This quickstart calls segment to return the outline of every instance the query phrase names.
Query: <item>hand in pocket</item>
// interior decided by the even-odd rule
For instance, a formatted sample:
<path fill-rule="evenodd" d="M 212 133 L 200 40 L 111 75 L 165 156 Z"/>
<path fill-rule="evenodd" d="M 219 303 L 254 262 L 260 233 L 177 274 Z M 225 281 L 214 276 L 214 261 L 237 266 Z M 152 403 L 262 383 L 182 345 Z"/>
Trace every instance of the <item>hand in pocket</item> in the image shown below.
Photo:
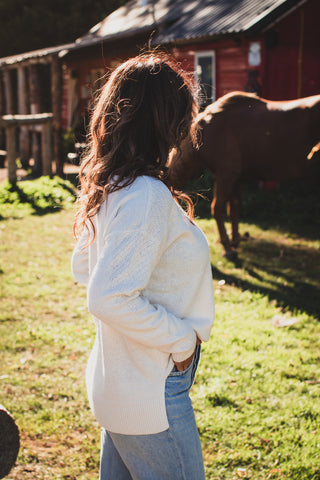
<path fill-rule="evenodd" d="M 181 362 L 174 362 L 174 363 L 176 367 L 179 372 L 186 370 L 189 367 L 192 362 L 194 357 L 195 351 L 194 351 L 191 356 Z M 196 345 L 200 345 L 201 343 L 201 341 L 197 335 Z"/>

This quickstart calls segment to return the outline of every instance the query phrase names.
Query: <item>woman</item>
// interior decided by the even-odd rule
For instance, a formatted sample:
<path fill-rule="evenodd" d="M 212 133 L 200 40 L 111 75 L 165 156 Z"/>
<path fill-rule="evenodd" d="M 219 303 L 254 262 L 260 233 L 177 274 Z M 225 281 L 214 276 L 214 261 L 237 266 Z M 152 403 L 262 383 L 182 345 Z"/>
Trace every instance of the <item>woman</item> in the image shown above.
<path fill-rule="evenodd" d="M 176 192 L 168 185 L 166 165 L 169 153 L 189 134 L 195 141 L 196 135 L 192 122 L 197 112 L 193 81 L 169 58 L 158 54 L 148 54 L 131 59 L 119 66 L 111 75 L 102 90 L 91 119 L 89 149 L 81 167 L 80 209 L 75 222 L 76 231 L 82 231 L 73 254 L 72 267 L 76 281 L 87 285 L 88 308 L 94 319 L 97 331 L 95 342 L 88 363 L 86 379 L 90 406 L 102 429 L 100 480 L 204 480 L 204 471 L 200 441 L 188 392 L 194 379 L 200 352 L 200 343 L 209 339 L 214 313 L 211 269 L 207 242 L 201 231 L 175 201 L 179 197 L 192 206 L 190 198 Z"/>

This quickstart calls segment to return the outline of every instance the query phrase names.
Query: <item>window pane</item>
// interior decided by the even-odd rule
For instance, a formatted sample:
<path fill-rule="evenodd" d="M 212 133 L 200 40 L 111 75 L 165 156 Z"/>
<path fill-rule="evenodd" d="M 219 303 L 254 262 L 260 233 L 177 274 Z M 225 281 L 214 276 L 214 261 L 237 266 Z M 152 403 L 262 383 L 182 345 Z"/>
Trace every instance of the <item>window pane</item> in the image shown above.
<path fill-rule="evenodd" d="M 204 56 L 198 57 L 197 62 L 197 75 L 201 90 L 201 104 L 206 105 L 212 102 L 213 73 L 213 60 L 211 55 L 209 56 Z"/>

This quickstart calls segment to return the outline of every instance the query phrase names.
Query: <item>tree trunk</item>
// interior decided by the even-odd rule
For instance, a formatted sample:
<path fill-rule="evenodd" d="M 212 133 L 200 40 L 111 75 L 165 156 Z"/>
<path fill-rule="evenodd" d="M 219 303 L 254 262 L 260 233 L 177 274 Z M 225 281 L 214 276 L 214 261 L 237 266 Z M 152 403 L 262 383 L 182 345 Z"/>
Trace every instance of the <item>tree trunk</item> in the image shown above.
<path fill-rule="evenodd" d="M 52 57 L 51 72 L 51 84 L 52 102 L 53 124 L 53 144 L 54 158 L 56 166 L 56 174 L 63 177 L 63 166 L 64 162 L 63 151 L 63 143 L 62 116 L 62 70 L 61 63 L 57 55 Z"/>
<path fill-rule="evenodd" d="M 14 420 L 7 410 L 0 404 L 0 478 L 3 478 L 8 475 L 16 460 L 19 451 L 20 445 L 19 430 Z"/>

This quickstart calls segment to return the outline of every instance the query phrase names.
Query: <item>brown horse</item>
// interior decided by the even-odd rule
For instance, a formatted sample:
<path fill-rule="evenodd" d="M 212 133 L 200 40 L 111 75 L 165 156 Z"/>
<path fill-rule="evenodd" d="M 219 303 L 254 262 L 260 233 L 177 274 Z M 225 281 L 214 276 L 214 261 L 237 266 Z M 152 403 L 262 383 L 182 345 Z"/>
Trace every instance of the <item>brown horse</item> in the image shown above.
<path fill-rule="evenodd" d="M 269 101 L 248 93 L 233 92 L 222 97 L 199 114 L 196 121 L 201 128 L 201 147 L 195 151 L 188 139 L 183 143 L 180 153 L 174 150 L 169 160 L 169 174 L 174 186 L 181 189 L 200 167 L 205 167 L 215 174 L 214 198 L 211 207 L 212 214 L 216 220 L 221 240 L 227 255 L 232 258 L 236 254 L 232 247 L 237 247 L 240 239 L 238 228 L 241 198 L 241 182 L 248 180 L 271 180 L 284 182 L 289 180 L 320 176 L 320 162 L 313 154 L 319 149 L 317 145 L 320 141 L 320 95 L 289 101 Z M 229 240 L 224 224 L 224 209 L 227 204 L 232 228 L 232 241 Z"/>

